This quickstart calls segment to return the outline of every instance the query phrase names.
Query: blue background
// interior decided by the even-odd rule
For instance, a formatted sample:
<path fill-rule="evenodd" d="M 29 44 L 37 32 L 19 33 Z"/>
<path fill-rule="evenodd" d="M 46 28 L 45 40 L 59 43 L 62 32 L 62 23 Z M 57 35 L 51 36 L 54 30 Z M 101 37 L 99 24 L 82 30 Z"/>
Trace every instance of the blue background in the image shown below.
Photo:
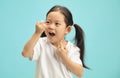
<path fill-rule="evenodd" d="M 35 62 L 32 62 L 22 57 L 21 52 L 25 44 L 29 39 L 34 32 L 35 30 L 35 24 L 36 22 L 41 20 L 45 20 L 45 16 L 48 10 L 53 6 L 57 4 L 66 6 L 70 9 L 72 13 L 74 18 L 74 22 L 80 25 L 83 29 L 85 33 L 86 51 L 85 59 L 86 63 L 91 69 L 92 70 L 87 70 L 85 69 L 83 78 L 120 78 L 120 0 L 43 0 L 45 1 L 39 0 L 0 0 L 0 78 L 34 78 L 35 68 Z M 67 37 L 70 41 L 71 36 L 75 34 L 73 30 Z"/>

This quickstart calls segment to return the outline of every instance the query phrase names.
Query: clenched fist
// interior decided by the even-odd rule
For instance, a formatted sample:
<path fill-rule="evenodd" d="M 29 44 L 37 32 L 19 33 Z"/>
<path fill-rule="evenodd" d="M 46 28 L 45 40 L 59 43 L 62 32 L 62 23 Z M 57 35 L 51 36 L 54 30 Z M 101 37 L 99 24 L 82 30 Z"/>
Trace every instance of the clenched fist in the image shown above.
<path fill-rule="evenodd" d="M 34 32 L 39 33 L 43 33 L 45 30 L 46 25 L 45 22 L 41 21 L 42 22 L 37 22 L 36 25 L 36 31 Z"/>
<path fill-rule="evenodd" d="M 60 41 L 57 47 L 57 55 L 61 58 L 67 55 L 68 53 L 68 51 L 66 47 L 67 43 L 63 41 Z"/>

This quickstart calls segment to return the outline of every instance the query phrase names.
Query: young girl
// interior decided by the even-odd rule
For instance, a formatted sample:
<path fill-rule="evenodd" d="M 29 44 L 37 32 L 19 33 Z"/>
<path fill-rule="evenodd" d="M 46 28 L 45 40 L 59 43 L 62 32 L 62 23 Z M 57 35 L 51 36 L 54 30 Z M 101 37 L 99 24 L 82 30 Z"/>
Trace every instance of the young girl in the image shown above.
<path fill-rule="evenodd" d="M 46 16 L 46 22 L 38 22 L 36 25 L 36 30 L 32 37 L 30 39 L 26 44 L 23 49 L 22 54 L 25 57 L 27 57 L 37 62 L 36 74 L 36 78 L 72 78 L 71 72 L 80 77 L 83 75 L 83 67 L 87 68 L 85 64 L 84 63 L 84 39 L 83 30 L 77 24 L 73 24 L 73 20 L 71 12 L 65 7 L 63 6 L 56 5 L 49 10 Z M 75 45 L 65 39 L 65 35 L 67 35 L 71 30 L 71 26 L 74 26 L 76 30 L 76 34 L 75 39 L 76 44 Z"/>

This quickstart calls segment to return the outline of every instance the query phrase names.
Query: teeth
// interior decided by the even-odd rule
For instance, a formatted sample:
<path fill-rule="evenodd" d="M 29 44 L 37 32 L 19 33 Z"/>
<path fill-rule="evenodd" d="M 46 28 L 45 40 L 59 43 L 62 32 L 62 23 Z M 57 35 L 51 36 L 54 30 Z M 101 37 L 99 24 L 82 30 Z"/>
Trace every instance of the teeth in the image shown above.
<path fill-rule="evenodd" d="M 55 36 L 55 33 L 54 32 L 50 32 L 48 33 L 52 36 Z"/>

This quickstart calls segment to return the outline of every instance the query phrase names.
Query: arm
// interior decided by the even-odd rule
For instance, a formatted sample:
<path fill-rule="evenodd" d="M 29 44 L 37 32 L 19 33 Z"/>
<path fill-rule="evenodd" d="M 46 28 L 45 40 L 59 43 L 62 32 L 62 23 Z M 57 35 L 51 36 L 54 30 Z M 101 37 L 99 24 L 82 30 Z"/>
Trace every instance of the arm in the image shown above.
<path fill-rule="evenodd" d="M 71 72 L 75 74 L 79 77 L 81 77 L 83 74 L 83 69 L 82 65 L 80 65 L 72 61 L 68 56 L 64 54 L 65 55 L 62 55 L 61 59 L 62 57 L 62 61 Z"/>
<path fill-rule="evenodd" d="M 61 42 L 58 47 L 57 55 L 62 59 L 62 61 L 71 72 L 75 74 L 79 77 L 81 77 L 83 74 L 83 66 L 79 64 L 76 63 L 69 58 L 67 54 L 68 52 L 68 51 L 63 42 Z"/>
<path fill-rule="evenodd" d="M 31 57 L 33 55 L 34 51 L 33 52 L 34 47 L 38 40 L 41 35 L 45 29 L 45 25 L 44 22 L 38 22 L 36 25 L 36 31 L 35 32 L 28 42 L 26 43 L 22 52 L 22 55 L 25 57 Z"/>

